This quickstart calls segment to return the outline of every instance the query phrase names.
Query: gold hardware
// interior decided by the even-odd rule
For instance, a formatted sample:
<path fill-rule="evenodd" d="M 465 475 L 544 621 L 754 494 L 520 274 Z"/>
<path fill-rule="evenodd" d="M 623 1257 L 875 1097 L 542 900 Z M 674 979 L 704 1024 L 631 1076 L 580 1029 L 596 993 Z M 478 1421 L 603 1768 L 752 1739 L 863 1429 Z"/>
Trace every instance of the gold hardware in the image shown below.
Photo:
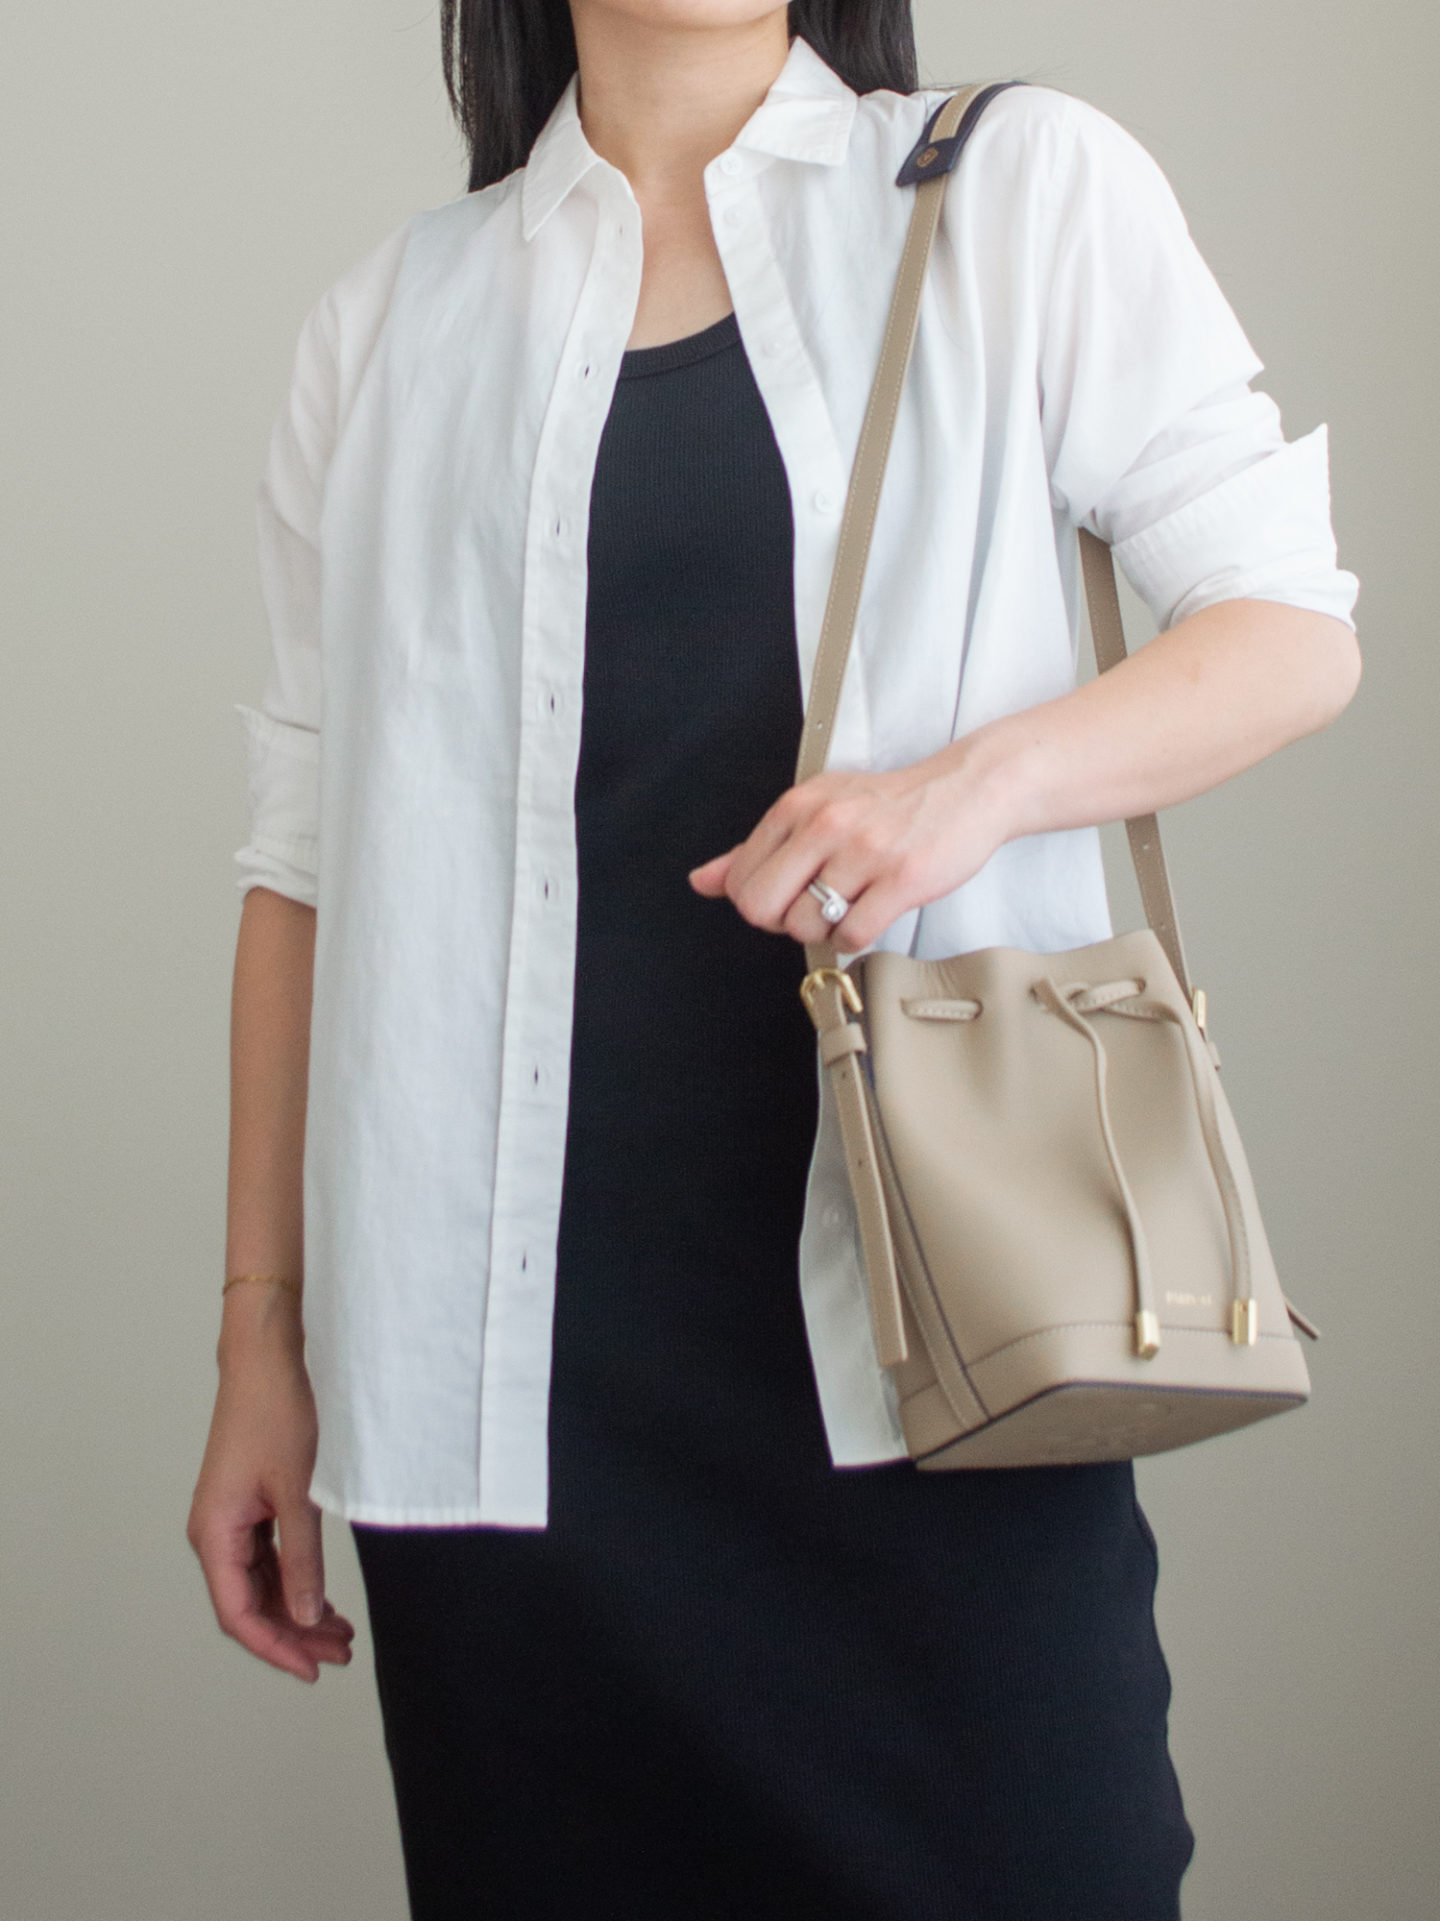
<path fill-rule="evenodd" d="M 846 970 L 835 967 L 820 967 L 809 972 L 804 978 L 800 987 L 800 995 L 807 1011 L 813 1013 L 813 998 L 827 978 L 834 980 L 846 1005 L 857 1015 L 863 1013 L 863 1004 L 854 980 Z"/>
<path fill-rule="evenodd" d="M 1192 1008 L 1196 1024 L 1203 1036 L 1205 1034 L 1207 1019 L 1207 1001 L 1205 991 L 1197 986 L 1192 991 Z"/>
<path fill-rule="evenodd" d="M 1231 1332 L 1233 1344 L 1253 1346 L 1258 1343 L 1258 1302 L 1253 1296 L 1248 1299 L 1236 1299 L 1232 1304 L 1232 1323 Z"/>
<path fill-rule="evenodd" d="M 1153 1358 L 1160 1349 L 1160 1326 L 1158 1317 L 1152 1310 L 1140 1310 L 1135 1316 L 1136 1348 L 1138 1356 L 1145 1359 Z"/>
<path fill-rule="evenodd" d="M 930 166 L 938 156 L 937 147 L 929 146 L 917 157 L 916 166 L 922 168 Z"/>

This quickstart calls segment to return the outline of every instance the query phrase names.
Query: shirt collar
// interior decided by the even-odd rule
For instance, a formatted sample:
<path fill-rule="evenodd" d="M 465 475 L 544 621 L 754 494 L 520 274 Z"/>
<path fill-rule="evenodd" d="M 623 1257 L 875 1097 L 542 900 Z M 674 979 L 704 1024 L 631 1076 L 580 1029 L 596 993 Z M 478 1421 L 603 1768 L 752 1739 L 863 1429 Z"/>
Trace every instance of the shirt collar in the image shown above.
<path fill-rule="evenodd" d="M 782 69 L 766 95 L 735 139 L 734 146 L 786 159 L 831 165 L 844 161 L 858 97 L 801 36 L 795 36 Z M 523 172 L 521 196 L 523 233 L 527 242 L 600 157 L 586 139 L 577 109 L 578 75 L 572 75 L 534 144 Z"/>

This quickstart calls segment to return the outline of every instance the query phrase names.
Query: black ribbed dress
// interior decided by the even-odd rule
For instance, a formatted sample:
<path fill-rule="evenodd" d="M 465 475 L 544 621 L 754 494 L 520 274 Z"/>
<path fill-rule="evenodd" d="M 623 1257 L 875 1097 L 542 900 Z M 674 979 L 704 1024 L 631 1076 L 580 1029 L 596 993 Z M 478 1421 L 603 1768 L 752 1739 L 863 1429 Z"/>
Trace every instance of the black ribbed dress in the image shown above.
<path fill-rule="evenodd" d="M 546 1531 L 356 1526 L 414 1921 L 1172 1921 L 1192 1843 L 1166 1747 L 1168 1677 L 1153 1625 L 1154 1547 L 1126 1465 L 924 1475 L 904 1463 L 837 1473 L 829 1463 L 803 1327 L 796 1256 L 817 1100 L 814 1035 L 797 995 L 803 950 L 690 889 L 687 870 L 740 841 L 792 780 L 802 715 L 793 615 L 791 512 L 785 472 L 732 316 L 684 341 L 626 353 L 593 479 L 581 754 L 577 780 L 578 950 L 550 1413 L 550 1521 Z"/>

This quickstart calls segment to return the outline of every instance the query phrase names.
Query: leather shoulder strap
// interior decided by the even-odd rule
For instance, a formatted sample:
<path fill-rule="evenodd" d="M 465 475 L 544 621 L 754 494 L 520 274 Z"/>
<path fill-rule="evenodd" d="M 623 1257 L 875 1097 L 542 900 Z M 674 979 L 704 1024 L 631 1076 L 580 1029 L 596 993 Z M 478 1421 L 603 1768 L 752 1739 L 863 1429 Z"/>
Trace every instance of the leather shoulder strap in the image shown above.
<path fill-rule="evenodd" d="M 941 104 L 897 177 L 897 185 L 915 184 L 915 199 L 881 350 L 848 487 L 838 547 L 808 696 L 795 777 L 796 785 L 822 771 L 830 745 L 900 398 L 914 341 L 926 273 L 947 181 L 989 100 L 1014 82 L 962 89 Z M 1158 824 L 1152 814 L 1127 821 L 1127 835 L 1147 922 L 1159 938 L 1187 998 L 1191 991 Z M 1097 666 L 1103 673 L 1126 657 L 1126 649 L 1112 558 L 1108 545 L 1082 530 L 1080 544 Z M 832 942 L 806 944 L 808 969 L 838 965 Z"/>
<path fill-rule="evenodd" d="M 911 354 L 925 276 L 950 168 L 937 164 L 917 188 L 882 345 L 849 482 L 838 547 L 807 701 L 796 772 L 796 785 L 822 771 L 829 748 L 900 397 Z M 928 127 L 929 149 L 938 152 L 956 135 L 963 115 L 980 90 L 971 87 L 946 100 Z M 914 164 L 927 149 L 924 143 L 906 164 Z"/>
<path fill-rule="evenodd" d="M 1187 999 L 1194 999 L 1157 817 L 1154 813 L 1126 820 L 1128 842 L 1146 921 L 1159 939 Z M 1109 545 L 1082 528 L 1079 540 L 1093 645 L 1098 671 L 1104 673 L 1125 660 L 1127 653 L 1114 564 Z"/>

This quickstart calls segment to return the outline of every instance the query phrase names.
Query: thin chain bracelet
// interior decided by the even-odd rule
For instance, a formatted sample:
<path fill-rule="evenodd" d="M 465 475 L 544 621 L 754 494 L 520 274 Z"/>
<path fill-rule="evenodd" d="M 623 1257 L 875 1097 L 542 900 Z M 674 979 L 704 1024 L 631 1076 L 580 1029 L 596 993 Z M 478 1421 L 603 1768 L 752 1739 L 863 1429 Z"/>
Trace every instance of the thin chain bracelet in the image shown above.
<path fill-rule="evenodd" d="M 302 1284 L 299 1280 L 287 1275 L 250 1273 L 233 1275 L 227 1278 L 222 1287 L 222 1297 L 232 1287 L 242 1282 L 253 1281 L 262 1281 L 277 1284 L 293 1292 L 298 1297 L 302 1291 Z"/>

